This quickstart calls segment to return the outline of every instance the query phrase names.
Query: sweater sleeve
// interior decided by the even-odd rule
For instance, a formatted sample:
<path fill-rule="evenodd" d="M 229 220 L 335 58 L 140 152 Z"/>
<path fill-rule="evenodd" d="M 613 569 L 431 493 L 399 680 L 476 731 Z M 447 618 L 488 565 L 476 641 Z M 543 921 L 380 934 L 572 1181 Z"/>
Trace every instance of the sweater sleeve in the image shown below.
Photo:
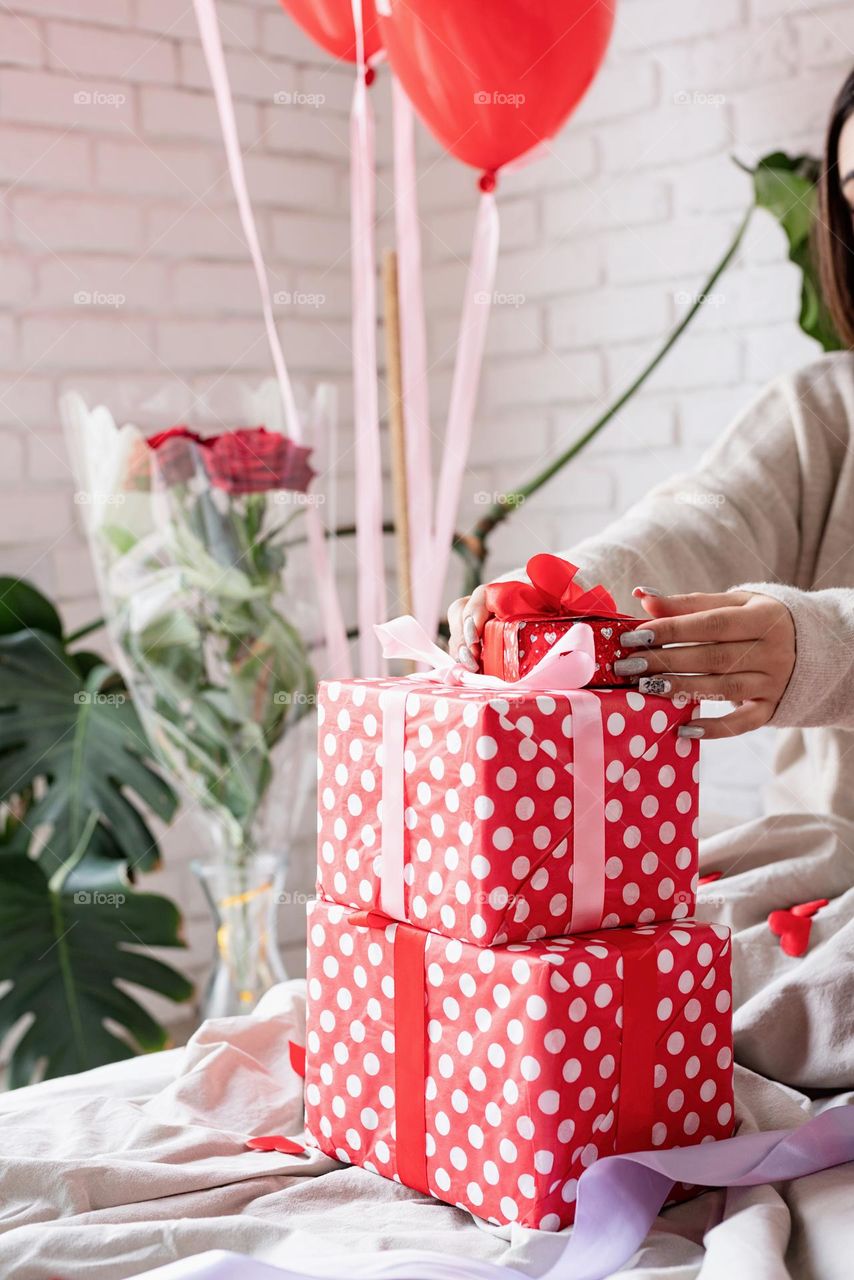
<path fill-rule="evenodd" d="M 796 637 L 796 661 L 789 683 L 770 723 L 776 727 L 832 727 L 854 729 L 854 589 L 838 588 L 816 591 L 806 591 L 776 583 L 746 583 L 738 588 L 771 596 L 786 605 L 794 621 Z"/>
<path fill-rule="evenodd" d="M 780 378 L 756 398 L 706 454 L 695 471 L 666 480 L 602 532 L 564 553 L 580 567 L 580 578 L 587 587 L 600 581 L 612 592 L 621 610 L 643 617 L 641 606 L 630 595 L 639 584 L 669 594 L 699 591 L 718 592 L 741 587 L 773 596 L 788 605 L 796 627 L 796 667 L 771 723 L 780 726 L 829 726 L 854 728 L 854 584 L 851 580 L 849 517 L 854 491 L 854 452 L 850 443 L 854 390 L 849 353 L 822 358 L 793 377 Z"/>
<path fill-rule="evenodd" d="M 791 582 L 796 577 L 801 465 L 785 387 L 775 383 L 750 405 L 703 458 L 695 471 L 672 477 L 654 489 L 603 532 L 578 544 L 565 555 L 580 566 L 583 583 L 603 582 L 625 612 L 643 612 L 631 596 L 633 586 L 644 585 L 668 594 L 702 591 L 725 591 L 746 577 Z"/>

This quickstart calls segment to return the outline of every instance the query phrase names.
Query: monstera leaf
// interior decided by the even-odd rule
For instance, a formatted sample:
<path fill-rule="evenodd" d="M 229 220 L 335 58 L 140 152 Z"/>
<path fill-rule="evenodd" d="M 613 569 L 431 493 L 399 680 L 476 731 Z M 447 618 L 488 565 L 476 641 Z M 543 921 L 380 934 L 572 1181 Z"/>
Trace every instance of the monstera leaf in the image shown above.
<path fill-rule="evenodd" d="M 763 157 L 752 172 L 756 205 L 775 215 L 787 237 L 790 260 L 798 266 L 802 274 L 801 309 L 798 323 L 804 332 L 818 341 L 826 352 L 841 349 L 842 344 L 835 330 L 822 296 L 817 268 L 811 249 L 811 233 L 816 214 L 817 186 L 820 169 L 819 161 L 809 156 L 789 156 L 779 151 Z"/>
<path fill-rule="evenodd" d="M 189 999 L 194 988 L 178 972 L 146 952 L 149 947 L 181 947 L 178 910 L 166 898 L 134 892 L 113 861 L 92 856 L 88 841 L 96 822 L 93 814 L 82 833 L 80 846 L 60 869 L 49 877 L 42 862 L 29 857 L 29 832 L 17 824 L 0 847 L 0 982 L 8 987 L 0 998 L 0 1040 L 25 1026 L 12 1048 L 9 1073 L 13 1088 L 40 1076 L 57 1077 L 164 1047 L 167 1033 L 121 984 L 132 984 L 177 1002 Z"/>
<path fill-rule="evenodd" d="M 26 581 L 7 577 L 0 577 L 0 634 L 7 635 L 22 629 L 37 629 L 61 639 L 63 634 L 62 622 L 54 606 L 37 590 Z"/>
<path fill-rule="evenodd" d="M 34 797 L 27 807 L 27 827 L 41 832 L 41 859 L 46 875 L 53 874 L 78 846 L 87 820 L 93 812 L 98 818 L 87 848 L 95 856 L 125 860 L 131 870 L 147 870 L 159 860 L 156 841 L 138 806 L 139 800 L 165 821 L 172 817 L 177 803 L 173 791 L 147 762 L 149 753 L 143 729 L 122 684 L 93 654 L 69 654 L 61 638 L 42 630 L 22 630 L 0 636 L 0 802 L 8 802 L 24 793 Z"/>

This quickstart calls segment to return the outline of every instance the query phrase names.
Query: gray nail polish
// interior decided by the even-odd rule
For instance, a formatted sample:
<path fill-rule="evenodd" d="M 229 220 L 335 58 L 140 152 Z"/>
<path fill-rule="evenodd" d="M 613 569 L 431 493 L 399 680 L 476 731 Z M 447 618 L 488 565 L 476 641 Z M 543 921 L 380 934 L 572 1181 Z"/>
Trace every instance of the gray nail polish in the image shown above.
<path fill-rule="evenodd" d="M 466 616 L 463 621 L 463 634 L 465 642 L 467 646 L 473 646 L 479 643 L 480 639 L 474 620 L 471 616 Z"/>
<path fill-rule="evenodd" d="M 656 589 L 638 585 L 635 590 L 640 592 L 644 595 L 652 597 L 660 598 L 664 597 L 664 593 Z"/>
<path fill-rule="evenodd" d="M 478 664 L 470 650 L 466 645 L 462 645 L 458 650 L 457 655 L 458 662 L 469 671 L 476 672 L 479 670 Z"/>
<path fill-rule="evenodd" d="M 677 733 L 678 737 L 697 739 L 704 737 L 705 733 L 705 729 L 701 726 L 690 724 L 678 726 Z"/>
<path fill-rule="evenodd" d="M 640 675 L 648 669 L 648 662 L 646 658 L 638 655 L 615 661 L 613 665 L 614 674 L 622 676 L 631 676 Z"/>
<path fill-rule="evenodd" d="M 640 679 L 638 683 L 638 691 L 642 693 L 656 695 L 664 695 L 670 692 L 672 687 L 670 680 L 663 677 L 659 677 L 653 676 Z"/>
<path fill-rule="evenodd" d="M 621 634 L 620 639 L 621 645 L 625 648 L 647 647 L 652 646 L 655 640 L 655 633 L 650 630 L 641 628 Z"/>

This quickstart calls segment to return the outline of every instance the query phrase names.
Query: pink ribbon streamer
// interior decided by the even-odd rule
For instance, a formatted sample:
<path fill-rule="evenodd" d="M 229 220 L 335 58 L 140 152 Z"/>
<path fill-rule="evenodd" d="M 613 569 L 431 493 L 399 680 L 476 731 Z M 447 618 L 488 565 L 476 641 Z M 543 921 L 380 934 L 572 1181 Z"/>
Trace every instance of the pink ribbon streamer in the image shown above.
<path fill-rule="evenodd" d="M 599 927 L 602 919 L 605 883 L 604 752 L 601 700 L 584 688 L 596 671 L 593 629 L 582 621 L 573 625 L 522 679 L 512 682 L 466 670 L 431 640 L 425 628 L 408 614 L 376 627 L 386 659 L 407 659 L 426 664 L 429 669 L 410 678 L 489 691 L 548 690 L 567 694 L 571 705 L 573 722 L 575 804 L 573 810 L 573 902 L 571 932 L 581 932 Z M 403 754 L 405 722 L 406 680 L 397 688 L 383 692 L 382 850 L 380 896 L 383 910 L 392 918 L 405 920 L 403 871 L 405 859 L 404 840 Z"/>
<path fill-rule="evenodd" d="M 353 367 L 356 462 L 356 542 L 358 562 L 358 608 L 360 667 L 362 676 L 381 675 L 383 670 L 374 626 L 386 617 L 385 573 L 382 524 L 383 520 L 382 466 L 377 387 L 376 314 L 376 267 L 374 243 L 374 119 L 367 88 L 361 0 L 352 0 L 358 67 L 352 103 L 350 131 L 351 151 L 351 244 Z"/>
<path fill-rule="evenodd" d="M 438 490 L 432 568 L 423 623 L 431 635 L 436 633 L 462 484 L 470 446 L 476 401 L 494 286 L 499 240 L 499 221 L 494 195 L 483 192 L 477 214 L 464 304 L 459 333 Z"/>
<path fill-rule="evenodd" d="M 276 327 L 268 278 L 249 196 L 224 54 L 214 0 L 194 0 L 197 23 L 215 97 L 230 176 L 242 226 L 258 283 L 265 328 L 282 400 L 288 432 L 292 439 L 301 443 L 303 433 L 290 379 Z M 352 671 L 349 648 L 341 611 L 337 588 L 328 558 L 324 532 L 316 507 L 306 507 L 307 532 L 323 622 L 329 673 L 347 677 Z"/>
<path fill-rule="evenodd" d="M 397 244 L 403 397 L 406 414 L 406 466 L 409 515 L 411 576 L 414 614 L 423 623 L 427 622 L 426 609 L 432 572 L 433 530 L 432 458 L 425 314 L 422 280 L 421 242 L 418 209 L 413 107 L 397 78 L 393 76 L 392 83 L 396 239 Z"/>

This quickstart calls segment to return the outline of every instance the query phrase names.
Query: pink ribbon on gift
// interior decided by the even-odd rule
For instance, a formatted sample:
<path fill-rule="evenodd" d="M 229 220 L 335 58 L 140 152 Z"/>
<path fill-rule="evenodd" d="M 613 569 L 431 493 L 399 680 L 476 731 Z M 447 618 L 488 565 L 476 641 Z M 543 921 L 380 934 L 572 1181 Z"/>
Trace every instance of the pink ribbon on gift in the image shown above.
<path fill-rule="evenodd" d="M 574 752 L 573 855 L 573 904 L 569 933 L 581 933 L 601 926 L 605 884 L 604 746 L 601 700 L 585 688 L 595 672 L 594 630 L 585 622 L 575 623 L 523 678 L 513 682 L 466 670 L 431 640 L 426 630 L 415 618 L 406 615 L 375 627 L 386 659 L 404 659 L 428 665 L 428 670 L 408 678 L 485 691 L 550 691 L 568 696 L 572 712 Z M 383 690 L 382 845 L 380 879 L 381 909 L 394 919 L 404 920 L 404 816 L 405 810 L 403 758 L 408 680 L 401 680 L 396 687 Z"/>

